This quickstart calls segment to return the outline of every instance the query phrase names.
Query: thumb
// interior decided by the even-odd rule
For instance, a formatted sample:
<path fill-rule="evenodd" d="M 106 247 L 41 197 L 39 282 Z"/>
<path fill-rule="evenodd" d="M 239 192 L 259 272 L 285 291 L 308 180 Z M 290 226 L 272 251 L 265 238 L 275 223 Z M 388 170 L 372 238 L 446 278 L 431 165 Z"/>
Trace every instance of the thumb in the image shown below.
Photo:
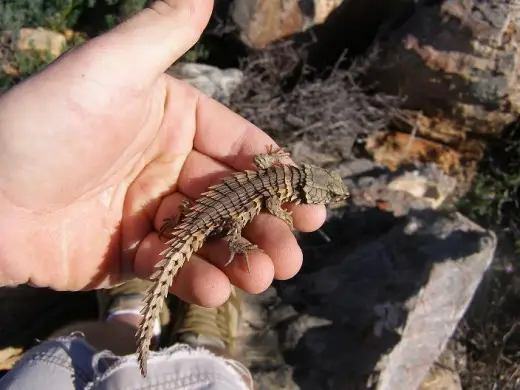
<path fill-rule="evenodd" d="M 161 74 L 196 43 L 207 24 L 213 8 L 213 0 L 158 0 L 136 14 L 110 31 L 93 39 L 70 53 L 63 61 L 71 60 L 77 64 L 84 64 L 83 72 L 90 73 L 98 80 L 104 75 L 110 83 L 124 84 L 131 82 L 135 85 L 147 86 L 154 82 Z"/>

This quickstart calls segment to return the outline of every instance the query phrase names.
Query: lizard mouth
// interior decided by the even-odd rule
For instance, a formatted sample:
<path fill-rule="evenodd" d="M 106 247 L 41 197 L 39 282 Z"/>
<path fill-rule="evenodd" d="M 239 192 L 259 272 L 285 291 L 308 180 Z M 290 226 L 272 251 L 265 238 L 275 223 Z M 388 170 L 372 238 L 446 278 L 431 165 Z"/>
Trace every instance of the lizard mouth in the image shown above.
<path fill-rule="evenodd" d="M 348 199 L 350 197 L 350 193 L 349 192 L 345 192 L 347 193 L 337 194 L 334 196 L 333 197 L 333 201 L 340 201 Z"/>
<path fill-rule="evenodd" d="M 331 209 L 337 209 L 343 207 L 347 205 L 346 198 L 344 197 L 340 197 L 342 198 L 334 199 L 333 201 L 329 202 L 328 207 Z"/>
<path fill-rule="evenodd" d="M 350 196 L 350 194 L 348 192 L 347 194 L 343 194 L 334 196 L 331 200 L 331 203 L 344 203 Z"/>

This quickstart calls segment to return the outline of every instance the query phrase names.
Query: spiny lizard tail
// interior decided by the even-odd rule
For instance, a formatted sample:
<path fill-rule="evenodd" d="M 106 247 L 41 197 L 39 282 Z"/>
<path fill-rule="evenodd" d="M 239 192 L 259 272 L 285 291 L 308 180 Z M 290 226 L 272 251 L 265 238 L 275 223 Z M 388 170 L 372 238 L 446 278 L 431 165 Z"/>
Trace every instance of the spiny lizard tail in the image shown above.
<path fill-rule="evenodd" d="M 165 298 L 176 274 L 179 270 L 191 256 L 195 252 L 202 246 L 206 237 L 201 231 L 195 235 L 189 230 L 179 231 L 175 238 L 168 241 L 168 244 L 173 244 L 160 254 L 163 258 L 156 266 L 155 272 L 150 276 L 150 280 L 153 284 L 147 289 L 147 296 L 144 301 L 145 305 L 141 312 L 142 318 L 136 335 L 138 342 L 138 358 L 141 372 L 144 378 L 147 374 L 147 368 L 146 363 L 154 330 L 154 326 L 155 320 L 159 315 L 165 302 Z"/>

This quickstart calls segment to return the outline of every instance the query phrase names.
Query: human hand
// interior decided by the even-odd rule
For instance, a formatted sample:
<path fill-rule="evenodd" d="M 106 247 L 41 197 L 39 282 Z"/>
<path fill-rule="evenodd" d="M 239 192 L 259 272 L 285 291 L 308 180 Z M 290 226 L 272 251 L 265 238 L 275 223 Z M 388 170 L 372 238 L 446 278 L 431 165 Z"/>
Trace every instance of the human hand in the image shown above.
<path fill-rule="evenodd" d="M 0 283 L 6 285 L 29 284 L 61 290 L 75 290 L 107 287 L 132 276 L 149 277 L 165 245 L 157 233 L 165 218 L 177 214 L 180 201 L 186 197 L 195 198 L 220 177 L 234 171 L 252 167 L 252 156 L 275 142 L 258 128 L 185 83 L 164 74 L 165 70 L 197 41 L 211 14 L 212 1 L 170 0 L 157 3 L 111 31 L 63 55 L 39 74 L 23 82 L 0 97 Z M 301 268 L 302 253 L 288 226 L 274 216 L 261 214 L 245 229 L 244 235 L 266 251 L 250 254 L 251 274 L 239 258 L 226 268 L 227 250 L 223 242 L 210 242 L 182 268 L 170 291 L 185 300 L 207 306 L 218 306 L 229 297 L 231 283 L 251 293 L 261 292 L 269 286 L 274 278 L 283 279 L 291 277 Z M 295 228 L 304 231 L 316 230 L 324 222 L 325 208 L 316 206 L 297 206 L 293 214 Z"/>

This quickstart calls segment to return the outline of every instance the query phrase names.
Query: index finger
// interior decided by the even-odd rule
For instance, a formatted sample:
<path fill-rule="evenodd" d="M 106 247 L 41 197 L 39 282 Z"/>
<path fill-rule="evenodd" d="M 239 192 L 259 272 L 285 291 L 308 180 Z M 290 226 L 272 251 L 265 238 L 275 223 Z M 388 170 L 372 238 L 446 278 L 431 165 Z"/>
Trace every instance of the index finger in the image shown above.
<path fill-rule="evenodd" d="M 221 162 L 237 170 L 254 169 L 253 160 L 254 155 L 266 152 L 269 145 L 278 146 L 272 138 L 253 124 L 215 100 L 203 95 L 198 101 L 196 112 L 196 131 L 194 139 L 194 148 L 198 151 Z"/>

